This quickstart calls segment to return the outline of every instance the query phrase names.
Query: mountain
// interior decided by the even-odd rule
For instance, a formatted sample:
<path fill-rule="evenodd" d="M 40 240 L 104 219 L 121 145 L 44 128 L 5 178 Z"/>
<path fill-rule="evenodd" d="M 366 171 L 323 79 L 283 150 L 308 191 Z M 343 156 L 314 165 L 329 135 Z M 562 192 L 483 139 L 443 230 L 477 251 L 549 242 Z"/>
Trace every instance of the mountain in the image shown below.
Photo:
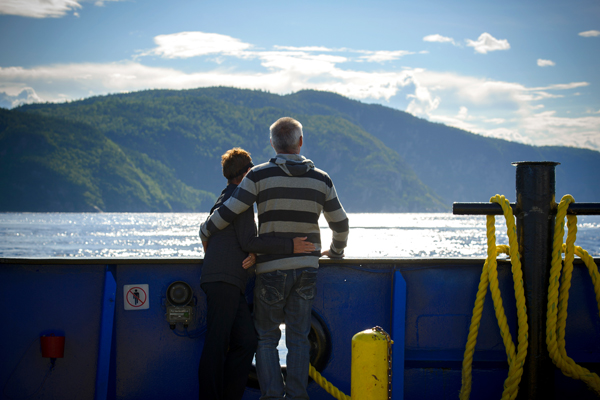
<path fill-rule="evenodd" d="M 570 192 L 578 202 L 599 201 L 600 188 L 593 186 L 600 163 L 600 152 L 566 147 L 536 147 L 485 137 L 418 118 L 404 112 L 379 105 L 364 104 L 329 92 L 303 91 L 283 96 L 261 91 L 216 87 L 189 90 L 155 90 L 95 97 L 63 104 L 31 104 L 0 112 L 0 182 L 11 187 L 11 195 L 0 198 L 0 211 L 62 211 L 98 209 L 105 211 L 207 211 L 226 183 L 221 174 L 220 155 L 230 148 L 240 146 L 251 152 L 255 164 L 266 161 L 275 154 L 269 144 L 269 125 L 282 116 L 293 116 L 303 124 L 305 138 L 302 153 L 332 177 L 344 207 L 351 212 L 449 211 L 452 202 L 486 201 L 498 192 L 514 202 L 515 184 L 513 161 L 557 161 L 557 197 Z M 46 196 L 30 197 L 49 183 L 62 196 L 44 188 Z"/>
<path fill-rule="evenodd" d="M 17 114 L 26 120 L 30 116 L 52 119 L 53 123 L 74 124 L 74 137 L 81 135 L 82 127 L 86 126 L 112 143 L 127 157 L 128 165 L 149 176 L 158 171 L 171 174 L 172 178 L 186 187 L 218 194 L 226 183 L 221 173 L 220 156 L 228 149 L 238 146 L 243 147 L 252 153 L 256 163 L 264 162 L 275 154 L 269 144 L 268 126 L 287 111 L 274 107 L 253 108 L 237 105 L 205 95 L 200 91 L 147 91 L 130 94 L 97 97 L 65 104 L 40 104 L 21 107 L 9 113 L 15 119 Z M 347 120 L 335 116 L 319 115 L 293 115 L 304 122 L 306 139 L 303 154 L 312 159 L 318 167 L 330 173 L 342 202 L 348 211 L 378 212 L 421 211 L 440 211 L 449 209 L 435 193 L 420 181 L 397 153 L 384 146 L 382 142 Z M 132 206 L 112 203 L 108 206 L 105 201 L 98 208 L 105 211 L 130 211 Z M 174 193 L 163 185 L 166 179 L 158 181 L 157 188 L 163 193 Z M 167 211 L 174 208 L 169 201 L 154 208 Z M 211 206 L 203 203 L 200 210 L 208 210 Z M 97 176 L 98 181 L 103 181 L 103 176 Z M 28 170 L 21 161 L 21 168 Z"/>
<path fill-rule="evenodd" d="M 565 194 L 572 194 L 578 202 L 600 202 L 600 188 L 595 184 L 600 166 L 600 152 L 565 146 L 532 146 L 483 136 L 415 117 L 405 112 L 380 105 L 362 103 L 333 93 L 307 90 L 284 96 L 271 95 L 261 92 L 242 91 L 230 88 L 208 88 L 201 90 L 213 97 L 237 105 L 260 108 L 277 106 L 292 113 L 336 116 L 347 120 L 374 136 L 400 155 L 423 183 L 430 187 L 449 205 L 455 202 L 486 202 L 496 194 L 503 194 L 512 201 L 515 201 L 515 168 L 511 163 L 521 161 L 550 161 L 561 162 L 556 168 L 556 188 L 557 200 Z"/>

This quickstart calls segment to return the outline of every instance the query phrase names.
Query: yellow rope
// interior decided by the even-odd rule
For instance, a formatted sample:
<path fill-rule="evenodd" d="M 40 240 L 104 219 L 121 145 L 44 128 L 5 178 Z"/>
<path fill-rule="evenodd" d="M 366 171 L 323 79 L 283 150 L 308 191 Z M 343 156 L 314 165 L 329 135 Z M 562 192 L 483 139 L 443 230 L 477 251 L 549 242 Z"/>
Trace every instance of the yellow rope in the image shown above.
<path fill-rule="evenodd" d="M 334 397 L 339 400 L 351 400 L 351 397 L 346 395 L 333 385 L 329 382 L 310 364 L 309 367 L 309 374 L 311 378 L 330 394 Z"/>
<path fill-rule="evenodd" d="M 600 310 L 600 283 L 598 279 L 598 269 L 592 257 L 580 247 L 574 245 L 577 231 L 577 218 L 574 214 L 567 216 L 568 233 L 566 243 L 562 243 L 564 235 L 564 220 L 569 204 L 575 202 L 574 198 L 570 195 L 565 195 L 561 200 L 558 207 L 556 218 L 548 294 L 547 326 L 546 341 L 549 353 L 555 365 L 567 376 L 583 381 L 600 396 L 600 379 L 598 375 L 578 365 L 567 355 L 565 345 L 565 334 L 569 292 L 573 268 L 574 255 L 581 257 L 587 267 L 593 283 L 599 310 Z M 564 267 L 562 260 L 561 252 L 565 252 Z M 560 285 L 558 279 L 561 275 Z"/>
<path fill-rule="evenodd" d="M 496 195 L 489 200 L 501 205 L 506 220 L 509 245 L 496 245 L 495 228 L 495 216 L 487 216 L 487 231 L 488 253 L 481 275 L 463 360 L 462 377 L 462 385 L 459 398 L 463 400 L 469 399 L 472 385 L 472 362 L 487 289 L 489 285 L 502 338 L 505 346 L 509 367 L 508 377 L 505 381 L 502 399 L 514 400 L 517 395 L 527 351 L 528 326 L 521 266 L 514 217 L 509 202 L 504 196 Z M 565 344 L 565 335 L 568 301 L 575 254 L 583 259 L 593 283 L 600 316 L 600 282 L 598 267 L 588 252 L 578 246 L 574 246 L 577 229 L 577 218 L 573 215 L 567 216 L 568 226 L 567 242 L 563 245 L 564 229 L 564 220 L 569 204 L 574 202 L 572 195 L 564 195 L 559 205 L 556 219 L 548 295 L 547 328 L 546 341 L 550 355 L 555 365 L 567 376 L 582 380 L 600 396 L 600 377 L 577 364 L 567 356 Z M 509 330 L 499 287 L 496 256 L 503 253 L 510 254 L 517 310 L 518 332 L 517 352 Z M 308 373 L 321 387 L 338 400 L 352 400 L 346 395 L 325 379 L 311 364 Z M 561 253 L 565 253 L 564 268 Z M 557 280 L 561 276 L 560 286 Z"/>
<path fill-rule="evenodd" d="M 489 200 L 501 205 L 506 220 L 509 245 L 496 245 L 495 228 L 495 216 L 487 216 L 487 231 L 488 255 L 483 267 L 475 303 L 464 356 L 462 372 L 462 385 L 460 393 L 460 400 L 467 400 L 470 396 L 472 380 L 472 363 L 486 292 L 489 285 L 501 334 L 505 347 L 509 365 L 508 376 L 504 383 L 502 399 L 515 399 L 518 393 L 518 388 L 523 372 L 523 365 L 527 354 L 528 334 L 527 311 L 525 301 L 521 264 L 518 249 L 515 221 L 509 201 L 504 196 L 496 195 Z M 517 310 L 518 332 L 517 351 L 512 339 L 504 310 L 499 286 L 496 256 L 501 253 L 509 254 L 511 261 Z"/>

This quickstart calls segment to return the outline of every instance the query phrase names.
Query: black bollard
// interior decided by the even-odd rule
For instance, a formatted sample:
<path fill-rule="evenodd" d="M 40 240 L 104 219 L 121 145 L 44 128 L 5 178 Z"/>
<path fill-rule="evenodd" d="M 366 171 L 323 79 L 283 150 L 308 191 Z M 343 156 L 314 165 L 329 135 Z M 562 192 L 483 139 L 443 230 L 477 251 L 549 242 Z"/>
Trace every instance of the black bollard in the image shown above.
<path fill-rule="evenodd" d="M 551 257 L 556 208 L 555 195 L 555 166 L 559 164 L 555 162 L 516 162 L 516 169 L 516 211 L 518 240 L 523 270 L 529 330 L 528 341 L 528 350 L 517 399 L 545 399 L 552 398 L 554 393 L 554 367 L 548 352 L 545 339 L 546 333 L 547 294 L 551 264 Z"/>

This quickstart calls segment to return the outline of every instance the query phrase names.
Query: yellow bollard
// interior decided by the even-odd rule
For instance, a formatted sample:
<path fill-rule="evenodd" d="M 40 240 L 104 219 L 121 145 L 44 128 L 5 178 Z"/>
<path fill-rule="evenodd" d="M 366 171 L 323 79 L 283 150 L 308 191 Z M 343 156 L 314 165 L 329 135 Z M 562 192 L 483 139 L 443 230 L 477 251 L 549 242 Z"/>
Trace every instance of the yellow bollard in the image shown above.
<path fill-rule="evenodd" d="M 388 351 L 389 346 L 388 341 L 389 336 L 380 328 L 373 328 L 355 334 L 352 339 L 351 390 L 351 398 L 363 400 L 388 400 L 388 382 L 389 378 L 388 369 L 389 364 Z"/>

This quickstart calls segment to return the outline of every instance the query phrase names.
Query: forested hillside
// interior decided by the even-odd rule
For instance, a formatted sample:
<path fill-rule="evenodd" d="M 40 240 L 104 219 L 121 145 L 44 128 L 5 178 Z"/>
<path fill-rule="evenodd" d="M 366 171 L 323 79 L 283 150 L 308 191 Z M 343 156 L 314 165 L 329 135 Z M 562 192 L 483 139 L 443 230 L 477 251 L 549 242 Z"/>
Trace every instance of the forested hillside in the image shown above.
<path fill-rule="evenodd" d="M 215 198 L 213 194 L 187 186 L 173 176 L 172 172 L 143 154 L 133 152 L 127 153 L 103 134 L 88 124 L 0 109 L 0 184 L 1 190 L 0 211 L 138 211 L 172 211 L 203 210 L 211 206 Z"/>
<path fill-rule="evenodd" d="M 251 152 L 256 163 L 266 161 L 275 154 L 269 144 L 268 126 L 288 111 L 273 107 L 253 108 L 241 106 L 207 96 L 198 91 L 148 91 L 131 94 L 98 97 L 65 104 L 45 104 L 23 107 L 12 112 L 26 116 L 34 114 L 70 123 L 87 125 L 118 146 L 132 164 L 142 172 L 150 168 L 168 173 L 187 187 L 218 194 L 226 184 L 221 174 L 220 155 L 229 149 L 238 145 Z M 331 175 L 344 205 L 349 211 L 442 211 L 448 209 L 434 192 L 422 183 L 396 152 L 389 149 L 380 141 L 357 126 L 339 117 L 322 115 L 294 115 L 303 122 L 305 130 L 305 146 L 302 153 Z M 119 207 L 102 207 L 98 205 L 100 209 L 118 211 Z M 211 208 L 203 204 L 202 210 Z"/>
<path fill-rule="evenodd" d="M 235 146 L 243 147 L 252 153 L 255 164 L 266 161 L 275 154 L 269 144 L 269 125 L 282 116 L 293 116 L 303 124 L 305 137 L 302 153 L 331 175 L 344 207 L 351 212 L 449 211 L 454 201 L 486 201 L 496 193 L 504 194 L 513 202 L 515 189 L 513 161 L 557 161 L 557 197 L 569 192 L 579 201 L 599 201 L 600 189 L 592 184 L 600 167 L 600 152 L 564 147 L 535 147 L 484 137 L 417 118 L 407 113 L 378 105 L 365 104 L 328 92 L 304 91 L 284 96 L 264 92 L 220 87 L 189 90 L 155 90 L 95 97 L 63 104 L 38 104 L 22 106 L 12 111 L 0 110 L 0 183 L 11 189 L 0 198 L 0 211 L 86 211 L 93 209 L 109 211 L 207 211 L 225 185 L 220 166 L 220 154 Z"/>

